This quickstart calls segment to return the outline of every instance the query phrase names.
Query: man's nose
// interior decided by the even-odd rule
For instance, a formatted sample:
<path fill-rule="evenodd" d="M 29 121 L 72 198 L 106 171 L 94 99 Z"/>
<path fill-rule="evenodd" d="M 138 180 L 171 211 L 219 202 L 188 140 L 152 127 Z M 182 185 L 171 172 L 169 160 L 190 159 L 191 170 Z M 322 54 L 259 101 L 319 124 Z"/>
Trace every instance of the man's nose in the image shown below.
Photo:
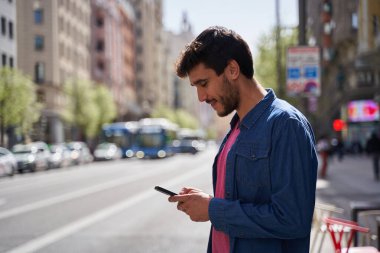
<path fill-rule="evenodd" d="M 206 101 L 207 97 L 207 93 L 204 91 L 206 90 L 201 87 L 197 87 L 197 91 L 198 99 L 201 103 L 202 102 Z"/>

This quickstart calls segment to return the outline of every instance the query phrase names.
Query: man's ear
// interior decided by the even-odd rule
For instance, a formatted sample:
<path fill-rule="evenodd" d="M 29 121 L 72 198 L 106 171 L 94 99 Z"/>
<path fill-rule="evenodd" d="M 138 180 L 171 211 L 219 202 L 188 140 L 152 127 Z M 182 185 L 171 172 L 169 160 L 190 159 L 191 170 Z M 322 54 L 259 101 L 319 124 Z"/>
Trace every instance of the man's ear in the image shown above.
<path fill-rule="evenodd" d="M 226 74 L 230 80 L 235 80 L 239 77 L 240 73 L 240 68 L 238 63 L 234 60 L 230 60 L 226 68 Z"/>

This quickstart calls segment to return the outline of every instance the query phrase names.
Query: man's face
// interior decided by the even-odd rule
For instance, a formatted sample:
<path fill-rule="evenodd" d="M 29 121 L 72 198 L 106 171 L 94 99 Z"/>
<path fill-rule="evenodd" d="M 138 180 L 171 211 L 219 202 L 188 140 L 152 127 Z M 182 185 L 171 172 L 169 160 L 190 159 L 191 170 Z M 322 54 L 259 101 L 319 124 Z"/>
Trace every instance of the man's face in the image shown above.
<path fill-rule="evenodd" d="M 192 69 L 189 73 L 189 78 L 191 85 L 196 87 L 197 89 L 198 98 L 200 102 L 206 102 L 211 105 L 220 117 L 226 116 L 236 109 L 238 108 L 240 95 L 238 89 L 229 81 L 223 72 L 219 77 L 214 70 L 205 67 L 205 65 L 201 63 Z"/>

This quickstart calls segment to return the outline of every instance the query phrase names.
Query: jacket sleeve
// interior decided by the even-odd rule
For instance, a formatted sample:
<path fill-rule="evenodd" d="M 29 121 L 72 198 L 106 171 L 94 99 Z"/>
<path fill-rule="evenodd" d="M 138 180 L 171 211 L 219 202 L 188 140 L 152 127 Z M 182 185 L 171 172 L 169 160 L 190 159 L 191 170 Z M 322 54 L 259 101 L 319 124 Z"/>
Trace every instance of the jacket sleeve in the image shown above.
<path fill-rule="evenodd" d="M 271 139 L 271 151 L 269 157 L 270 183 L 270 195 L 266 203 L 248 203 L 241 200 L 229 200 L 217 198 L 212 199 L 209 206 L 209 212 L 210 220 L 215 229 L 223 231 L 233 237 L 244 238 L 271 238 L 288 239 L 306 237 L 310 232 L 315 199 L 316 176 L 318 164 L 315 149 L 315 143 L 313 134 L 309 124 L 294 118 L 288 118 L 273 128 Z"/>

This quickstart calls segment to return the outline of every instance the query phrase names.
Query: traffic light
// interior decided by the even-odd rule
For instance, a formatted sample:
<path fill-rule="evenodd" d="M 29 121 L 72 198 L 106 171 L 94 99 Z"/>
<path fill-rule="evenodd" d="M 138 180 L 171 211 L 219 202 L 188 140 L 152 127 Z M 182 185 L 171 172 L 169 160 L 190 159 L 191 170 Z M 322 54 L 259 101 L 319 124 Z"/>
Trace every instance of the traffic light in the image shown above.
<path fill-rule="evenodd" d="M 341 131 L 345 129 L 346 127 L 346 122 L 344 120 L 340 119 L 335 119 L 333 122 L 333 127 L 334 131 Z"/>

